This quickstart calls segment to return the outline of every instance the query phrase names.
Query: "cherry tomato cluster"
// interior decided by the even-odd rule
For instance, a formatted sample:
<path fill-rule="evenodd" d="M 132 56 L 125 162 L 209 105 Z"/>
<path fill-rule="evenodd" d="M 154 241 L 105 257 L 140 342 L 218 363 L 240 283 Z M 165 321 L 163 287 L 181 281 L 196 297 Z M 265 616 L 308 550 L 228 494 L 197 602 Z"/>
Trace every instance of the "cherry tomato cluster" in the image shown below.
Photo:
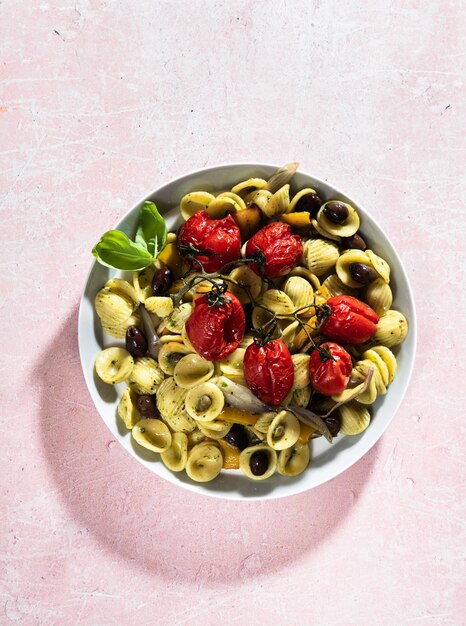
<path fill-rule="evenodd" d="M 374 335 L 379 317 L 369 306 L 351 296 L 336 296 L 316 309 L 322 335 L 330 340 L 312 348 L 309 366 L 310 382 L 316 392 L 326 395 L 339 394 L 347 387 L 352 369 L 351 357 L 344 347 L 364 343 Z M 238 348 L 244 336 L 246 326 L 244 310 L 238 299 L 225 286 L 214 286 L 211 292 L 196 299 L 193 312 L 186 324 L 186 331 L 193 346 L 200 355 L 211 361 L 222 360 Z M 193 269 L 208 272 L 218 272 L 227 265 L 241 263 L 241 232 L 231 216 L 216 220 L 209 217 L 205 210 L 192 215 L 181 228 L 178 237 L 178 250 Z M 292 389 L 294 380 L 294 368 L 291 355 L 285 343 L 279 338 L 257 337 L 245 350 L 243 369 L 247 385 L 256 396 L 267 405 L 276 406 L 282 404 Z M 256 273 L 269 281 L 289 274 L 299 263 L 303 250 L 301 238 L 293 234 L 289 225 L 281 222 L 273 222 L 259 229 L 247 242 L 245 263 Z"/>

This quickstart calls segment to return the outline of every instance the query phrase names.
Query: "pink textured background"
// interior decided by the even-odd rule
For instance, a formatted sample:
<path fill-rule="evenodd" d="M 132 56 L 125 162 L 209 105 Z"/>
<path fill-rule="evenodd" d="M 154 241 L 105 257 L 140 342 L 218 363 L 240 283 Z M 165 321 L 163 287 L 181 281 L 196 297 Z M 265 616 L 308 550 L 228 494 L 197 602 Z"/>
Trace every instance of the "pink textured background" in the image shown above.
<path fill-rule="evenodd" d="M 465 247 L 465 14 L 462 0 L 346 2 L 211 1 L 9 0 L 0 3 L 0 118 L 2 317 L 0 491 L 0 624 L 209 624 L 388 626 L 401 624 L 455 626 L 465 623 L 464 433 Z M 81 374 L 76 335 L 78 302 L 91 261 L 90 247 L 136 200 L 160 183 L 195 168 L 231 160 L 285 162 L 299 158 L 304 170 L 329 179 L 372 211 L 400 251 L 416 293 L 420 332 L 417 365 L 410 389 L 391 427 L 376 447 L 344 475 L 309 493 L 274 502 L 238 504 L 198 497 L 160 480 L 134 461 L 111 437 L 92 404 Z"/>

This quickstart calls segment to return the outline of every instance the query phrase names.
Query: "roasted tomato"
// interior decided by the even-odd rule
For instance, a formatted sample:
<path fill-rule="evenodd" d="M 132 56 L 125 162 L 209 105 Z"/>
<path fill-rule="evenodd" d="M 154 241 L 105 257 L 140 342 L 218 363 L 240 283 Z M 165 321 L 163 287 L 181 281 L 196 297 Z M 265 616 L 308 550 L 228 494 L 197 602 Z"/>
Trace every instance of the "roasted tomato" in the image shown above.
<path fill-rule="evenodd" d="M 288 274 L 298 264 L 303 252 L 303 248 L 300 236 L 292 235 L 291 228 L 288 224 L 280 222 L 274 222 L 265 226 L 254 235 L 249 240 L 246 246 L 246 255 L 250 258 L 257 259 L 257 262 L 251 262 L 250 267 L 255 273 L 260 275 L 264 274 L 267 278 L 272 279 Z"/>
<path fill-rule="evenodd" d="M 215 272 L 231 261 L 239 259 L 241 247 L 241 235 L 240 230 L 231 216 L 216 220 L 212 219 L 205 210 L 196 213 L 185 222 L 179 230 L 177 246 L 180 253 L 187 261 L 191 263 L 194 269 L 203 269 L 207 272 Z"/>
<path fill-rule="evenodd" d="M 320 347 L 313 350 L 309 363 L 310 379 L 311 384 L 315 391 L 324 395 L 340 394 L 347 386 L 352 369 L 352 361 L 350 356 L 346 350 L 339 345 L 333 342 L 328 342 L 320 345 Z"/>
<path fill-rule="evenodd" d="M 330 298 L 322 308 L 325 318 L 321 327 L 322 333 L 331 339 L 341 342 L 348 345 L 354 345 L 363 343 L 371 338 L 377 330 L 376 325 L 379 320 L 378 315 L 366 304 L 351 296 L 344 295 Z"/>
<path fill-rule="evenodd" d="M 245 330 L 245 317 L 243 309 L 238 299 L 232 293 L 225 291 L 225 287 L 214 287 L 211 291 L 195 300 L 194 309 L 186 324 L 186 329 L 188 337 L 196 351 L 207 360 L 212 361 L 222 360 L 237 348 L 243 339 Z"/>
<path fill-rule="evenodd" d="M 264 344 L 261 340 L 257 339 L 249 345 L 245 352 L 243 364 L 244 375 L 248 386 L 251 390 L 262 402 L 275 406 L 280 404 L 291 390 L 294 379 L 294 368 L 290 353 L 284 342 L 280 339 L 271 340 Z"/>

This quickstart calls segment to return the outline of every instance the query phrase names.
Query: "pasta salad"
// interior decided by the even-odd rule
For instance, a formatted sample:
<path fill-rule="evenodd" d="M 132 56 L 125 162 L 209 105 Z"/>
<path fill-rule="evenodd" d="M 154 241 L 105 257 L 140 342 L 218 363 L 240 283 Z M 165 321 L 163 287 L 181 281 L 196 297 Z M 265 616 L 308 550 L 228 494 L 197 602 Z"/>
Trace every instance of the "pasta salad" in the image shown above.
<path fill-rule="evenodd" d="M 152 201 L 143 203 L 134 240 L 118 229 L 105 233 L 92 251 L 100 263 L 127 272 L 123 277 L 109 279 L 95 297 L 95 309 L 105 333 L 121 343 L 101 351 L 95 362 L 96 373 L 106 384 L 125 384 L 116 412 L 138 445 L 159 454 L 164 465 L 173 472 L 185 471 L 191 480 L 201 483 L 215 479 L 222 470 L 240 470 L 252 480 L 264 480 L 277 473 L 290 478 L 304 472 L 310 463 L 310 440 L 322 436 L 330 442 L 339 435 L 359 435 L 371 422 L 370 405 L 386 391 L 396 374 L 397 363 L 393 348 L 403 342 L 409 329 L 405 315 L 393 309 L 389 264 L 373 252 L 360 231 L 360 218 L 355 207 L 338 199 L 324 198 L 312 187 L 292 193 L 290 184 L 298 166 L 294 163 L 279 169 L 270 179 L 251 178 L 215 195 L 198 189 L 181 198 L 179 208 L 183 223 L 177 232 L 167 232 L 165 222 Z"/>

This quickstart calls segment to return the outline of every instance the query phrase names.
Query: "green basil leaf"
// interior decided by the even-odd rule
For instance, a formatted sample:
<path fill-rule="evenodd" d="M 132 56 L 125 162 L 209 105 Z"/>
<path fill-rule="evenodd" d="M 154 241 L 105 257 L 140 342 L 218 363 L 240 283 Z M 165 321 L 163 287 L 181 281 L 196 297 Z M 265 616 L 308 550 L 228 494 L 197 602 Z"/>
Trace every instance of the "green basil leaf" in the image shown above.
<path fill-rule="evenodd" d="M 156 206 L 153 202 L 145 201 L 141 209 L 135 241 L 139 244 L 146 247 L 149 252 L 155 257 L 165 246 L 167 235 L 167 229 L 165 221 L 158 211 Z"/>
<path fill-rule="evenodd" d="M 111 230 L 103 234 L 99 242 L 93 248 L 92 253 L 102 265 L 113 268 L 122 270 L 135 271 L 144 269 L 154 261 L 154 257 L 150 253 L 145 246 L 134 242 L 129 239 L 126 234 L 118 230 Z"/>

